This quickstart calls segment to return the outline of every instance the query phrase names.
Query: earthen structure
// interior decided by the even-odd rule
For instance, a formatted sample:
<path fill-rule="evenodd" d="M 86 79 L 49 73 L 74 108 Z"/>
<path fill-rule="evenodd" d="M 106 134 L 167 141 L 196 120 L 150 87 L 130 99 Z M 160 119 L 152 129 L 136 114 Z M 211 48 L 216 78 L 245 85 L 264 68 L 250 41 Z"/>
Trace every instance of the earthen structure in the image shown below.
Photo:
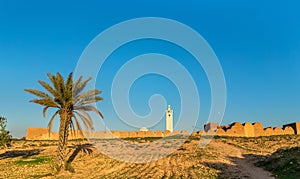
<path fill-rule="evenodd" d="M 211 135 L 225 136 L 242 137 L 257 137 L 262 136 L 285 135 L 300 134 L 300 122 L 297 122 L 285 125 L 281 128 L 282 127 L 278 127 L 272 128 L 273 127 L 264 128 L 260 122 L 252 123 L 246 122 L 242 124 L 239 122 L 235 122 L 228 126 L 218 126 L 214 123 L 205 125 L 205 130 L 196 131 L 191 134 L 192 136 Z M 89 138 L 136 138 L 153 137 L 165 137 L 171 135 L 182 135 L 186 136 L 191 135 L 185 130 L 181 131 L 175 130 L 172 132 L 167 130 L 163 132 L 159 130 L 155 131 L 148 130 L 148 131 L 143 130 L 141 131 L 103 131 L 95 132 L 84 135 L 79 131 L 70 131 L 69 139 L 73 139 L 86 138 L 83 136 L 87 136 Z M 26 139 L 29 140 L 58 140 L 58 132 L 51 132 L 46 128 L 27 128 Z"/>

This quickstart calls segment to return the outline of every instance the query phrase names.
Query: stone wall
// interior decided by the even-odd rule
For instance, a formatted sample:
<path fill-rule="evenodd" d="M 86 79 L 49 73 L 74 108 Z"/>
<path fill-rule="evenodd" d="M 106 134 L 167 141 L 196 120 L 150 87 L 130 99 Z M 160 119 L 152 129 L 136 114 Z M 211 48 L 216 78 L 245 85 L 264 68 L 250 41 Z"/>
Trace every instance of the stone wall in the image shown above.
<path fill-rule="evenodd" d="M 262 124 L 258 122 L 254 123 L 251 123 L 247 122 L 242 124 L 238 122 L 236 122 L 228 126 L 219 126 L 215 134 L 215 135 L 224 136 L 246 137 L 255 137 L 264 136 L 283 135 L 296 134 L 300 134 L 300 122 L 284 125 L 283 128 L 279 127 L 271 128 L 273 127 L 264 128 Z M 208 132 L 204 133 L 209 135 L 214 134 L 213 130 L 209 131 L 206 131 Z"/>
<path fill-rule="evenodd" d="M 26 139 L 29 140 L 34 140 L 38 139 L 41 140 L 45 140 L 50 137 L 48 131 L 48 129 L 46 128 L 28 128 L 26 134 Z M 51 136 L 51 133 L 50 134 Z"/>
<path fill-rule="evenodd" d="M 211 131 L 215 132 L 216 131 L 218 127 L 218 123 L 210 123 L 212 122 L 205 124 L 204 127 L 204 131 L 206 132 L 210 131 L 211 133 Z"/>
<path fill-rule="evenodd" d="M 287 124 L 283 126 L 284 128 L 287 127 L 291 127 L 294 131 L 295 134 L 300 134 L 300 122 L 294 122 L 296 123 Z"/>
<path fill-rule="evenodd" d="M 101 131 L 85 134 L 88 136 L 87 137 L 96 139 L 99 138 L 134 138 L 155 137 L 164 137 L 170 135 L 191 135 L 185 130 L 184 130 L 180 132 L 176 130 L 172 133 L 169 131 L 165 131 L 163 132 L 159 130 L 155 131 L 149 131 L 110 131 L 104 132 L 106 131 Z M 48 129 L 46 128 L 28 128 L 26 134 L 26 140 L 58 140 L 58 136 L 59 136 L 57 132 L 52 132 L 48 133 Z M 80 139 L 85 138 L 83 134 L 79 131 L 75 130 L 76 131 L 69 131 L 69 139 Z"/>
<path fill-rule="evenodd" d="M 206 125 L 205 130 L 207 131 L 202 130 L 192 133 L 192 136 L 211 135 L 225 136 L 244 137 L 255 137 L 264 136 L 281 135 L 296 134 L 300 134 L 300 122 L 291 123 L 283 126 L 283 128 L 279 127 L 271 128 L 273 127 L 264 128 L 260 122 L 252 123 L 246 122 L 242 124 L 240 122 L 236 122 L 228 126 L 222 126 L 218 127 L 214 124 L 210 125 Z M 175 130 L 171 133 L 170 131 L 165 131 L 163 132 L 159 130 L 155 131 L 149 131 L 151 130 L 147 131 L 102 131 L 90 133 L 88 137 L 91 138 L 132 138 L 155 137 L 164 137 L 170 135 L 191 135 L 185 130 L 181 131 Z M 49 134 L 47 128 L 27 128 L 26 139 L 29 140 L 58 140 L 58 132 L 52 132 Z M 80 131 L 74 130 L 76 131 L 70 131 L 69 136 L 70 139 L 75 139 L 84 138 L 84 135 Z"/>
<path fill-rule="evenodd" d="M 49 132 L 48 128 L 28 128 L 26 134 L 26 140 L 58 140 L 58 136 L 59 136 L 57 132 Z M 73 130 L 69 131 L 69 139 L 75 139 L 84 138 L 84 134 L 81 132 L 77 130 Z"/>

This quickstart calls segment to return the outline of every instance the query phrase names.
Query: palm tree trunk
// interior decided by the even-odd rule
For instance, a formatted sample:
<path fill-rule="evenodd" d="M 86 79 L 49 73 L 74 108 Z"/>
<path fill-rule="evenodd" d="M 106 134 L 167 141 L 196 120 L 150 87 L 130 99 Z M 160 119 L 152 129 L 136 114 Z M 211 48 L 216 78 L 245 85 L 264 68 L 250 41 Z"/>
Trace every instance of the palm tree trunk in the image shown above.
<path fill-rule="evenodd" d="M 59 137 L 57 153 L 57 163 L 58 171 L 61 169 L 66 169 L 66 154 L 67 144 L 69 132 L 69 124 L 70 120 L 68 116 L 68 112 L 63 110 L 60 115 L 60 122 L 59 133 Z"/>

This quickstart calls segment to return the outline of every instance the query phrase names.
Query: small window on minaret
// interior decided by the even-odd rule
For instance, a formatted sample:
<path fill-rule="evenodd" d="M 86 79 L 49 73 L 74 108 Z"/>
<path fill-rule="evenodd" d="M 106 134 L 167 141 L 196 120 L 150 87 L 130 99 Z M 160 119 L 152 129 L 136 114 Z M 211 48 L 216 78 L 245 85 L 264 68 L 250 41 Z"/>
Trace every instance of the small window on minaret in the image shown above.
<path fill-rule="evenodd" d="M 168 116 L 170 117 L 172 115 L 169 114 Z"/>

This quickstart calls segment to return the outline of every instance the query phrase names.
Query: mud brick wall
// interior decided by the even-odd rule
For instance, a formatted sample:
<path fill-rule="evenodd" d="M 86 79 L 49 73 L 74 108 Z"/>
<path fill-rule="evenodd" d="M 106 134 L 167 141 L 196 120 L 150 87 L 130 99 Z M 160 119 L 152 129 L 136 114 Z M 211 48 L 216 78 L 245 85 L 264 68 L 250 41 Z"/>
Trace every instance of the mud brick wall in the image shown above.
<path fill-rule="evenodd" d="M 56 132 L 49 132 L 48 128 L 28 128 L 26 134 L 26 140 L 58 140 L 59 134 Z M 70 130 L 69 133 L 69 139 L 75 139 L 84 138 L 81 132 L 77 130 Z"/>
<path fill-rule="evenodd" d="M 219 128 L 216 133 L 216 135 L 221 136 L 227 136 L 226 132 L 223 128 Z"/>
<path fill-rule="evenodd" d="M 295 134 L 295 132 L 293 128 L 289 126 L 288 126 L 284 127 L 283 131 L 284 129 L 284 134 L 289 135 L 291 134 Z"/>
<path fill-rule="evenodd" d="M 181 131 L 181 132 L 177 131 L 176 130 L 174 134 L 169 131 L 165 131 L 163 132 L 159 130 L 157 131 L 152 131 L 148 130 L 150 131 L 106 131 L 108 132 L 103 131 L 95 132 L 87 134 L 89 138 L 97 139 L 98 138 L 134 138 L 155 137 L 164 137 L 168 135 L 189 135 L 189 133 L 185 130 Z M 49 134 L 47 128 L 29 128 L 27 129 L 26 138 L 28 140 L 58 140 L 59 134 L 56 132 L 52 132 Z M 83 135 L 80 131 L 74 130 L 76 131 L 69 131 L 69 139 L 80 139 L 85 138 L 84 133 Z"/>
<path fill-rule="evenodd" d="M 210 123 L 212 122 L 205 124 L 204 127 L 204 131 L 207 132 L 215 132 L 216 131 L 218 127 L 218 123 Z"/>
<path fill-rule="evenodd" d="M 264 129 L 263 125 L 259 122 L 255 122 L 254 124 L 253 122 L 254 133 L 256 137 L 263 136 L 265 135 Z"/>
<path fill-rule="evenodd" d="M 262 124 L 259 122 L 252 123 L 246 122 L 244 124 L 238 123 L 240 122 L 236 122 L 228 126 L 222 126 L 218 127 L 218 129 L 215 135 L 224 136 L 245 137 L 253 137 L 266 136 L 281 135 L 285 135 L 300 134 L 300 122 L 292 123 L 293 124 L 284 125 L 283 128 L 279 127 L 271 128 L 273 127 L 264 128 Z M 204 134 L 210 135 L 211 134 L 215 134 L 208 131 Z"/>
<path fill-rule="evenodd" d="M 210 135 L 228 136 L 239 137 L 255 137 L 262 136 L 283 135 L 300 134 L 300 122 L 291 123 L 283 126 L 283 128 L 279 127 L 271 128 L 273 127 L 264 128 L 260 122 L 252 123 L 246 122 L 242 124 L 240 122 L 236 122 L 228 126 L 223 126 L 217 127 L 215 124 L 206 125 L 207 133 L 203 130 L 198 131 L 192 133 L 193 136 Z M 90 133 L 88 137 L 93 138 L 133 138 L 156 137 L 162 137 L 174 135 L 191 135 L 185 130 L 181 131 L 175 130 L 171 133 L 170 131 L 165 131 L 163 132 L 159 130 L 155 131 L 147 130 L 149 131 L 102 131 Z M 28 128 L 26 134 L 26 140 L 58 140 L 58 132 L 52 132 L 49 134 L 47 128 Z M 69 139 L 76 139 L 85 138 L 83 134 L 80 131 L 76 130 L 73 132 L 70 131 L 69 135 Z M 218 131 L 215 131 L 216 126 Z"/>
<path fill-rule="evenodd" d="M 244 129 L 245 137 L 255 137 L 255 135 L 254 126 L 249 122 L 247 122 L 243 124 Z"/>
<path fill-rule="evenodd" d="M 273 128 L 271 127 L 267 127 L 269 128 L 265 128 L 264 131 L 264 136 L 270 136 L 275 135 L 274 132 Z"/>
<path fill-rule="evenodd" d="M 292 127 L 294 131 L 295 134 L 300 134 L 300 122 L 294 122 L 296 123 L 287 124 L 283 126 L 284 128 L 288 126 Z"/>
<path fill-rule="evenodd" d="M 48 140 L 49 138 L 49 130 L 46 128 L 28 128 L 26 132 L 26 140 Z"/>
<path fill-rule="evenodd" d="M 274 135 L 284 135 L 284 132 L 282 128 L 278 127 L 277 127 L 273 129 L 274 131 L 273 130 Z"/>
<path fill-rule="evenodd" d="M 240 122 L 237 122 L 233 123 L 231 126 L 230 124 L 230 128 L 226 130 L 226 135 L 229 136 L 241 137 L 245 136 L 245 132 L 244 127 Z"/>

